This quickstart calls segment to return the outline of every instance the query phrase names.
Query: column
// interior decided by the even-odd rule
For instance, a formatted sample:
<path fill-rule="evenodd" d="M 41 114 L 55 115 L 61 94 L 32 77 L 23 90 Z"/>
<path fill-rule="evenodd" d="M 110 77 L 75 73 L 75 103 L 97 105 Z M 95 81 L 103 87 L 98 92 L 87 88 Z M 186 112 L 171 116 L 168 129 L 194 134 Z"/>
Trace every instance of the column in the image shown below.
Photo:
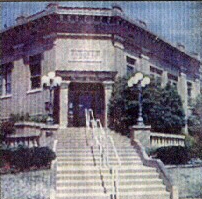
<path fill-rule="evenodd" d="M 119 75 L 122 76 L 126 74 L 126 61 L 124 51 L 124 44 L 123 46 L 124 39 L 121 37 L 116 35 L 115 34 L 113 43 L 114 47 L 114 54 L 115 52 L 114 61 L 114 70 L 117 71 L 118 71 Z"/>
<path fill-rule="evenodd" d="M 193 83 L 192 96 L 192 98 L 196 98 L 200 93 L 200 80 L 199 79 L 195 79 L 195 81 Z"/>
<path fill-rule="evenodd" d="M 140 68 L 143 73 L 147 75 L 150 75 L 150 66 L 149 57 L 145 55 L 141 54 L 140 57 Z"/>
<path fill-rule="evenodd" d="M 162 77 L 162 81 L 161 86 L 164 87 L 167 85 L 168 81 L 168 72 L 167 71 L 163 71 Z"/>
<path fill-rule="evenodd" d="M 181 73 L 179 77 L 178 78 L 178 84 L 177 86 L 178 92 L 181 97 L 183 103 L 183 107 L 185 112 L 185 116 L 186 124 L 184 130 L 183 128 L 183 132 L 187 134 L 188 132 L 187 120 L 188 118 L 187 119 L 188 115 L 188 101 L 187 97 L 188 99 L 187 92 L 187 80 L 186 75 L 185 73 Z"/>
<path fill-rule="evenodd" d="M 114 82 L 112 81 L 105 81 L 104 83 L 103 81 L 104 89 L 105 103 L 104 107 L 105 105 L 105 111 L 104 115 L 105 113 L 104 125 L 107 129 L 108 125 L 108 110 L 109 112 L 108 107 L 109 101 L 111 97 L 113 86 Z"/>
<path fill-rule="evenodd" d="M 60 128 L 66 128 L 68 124 L 68 91 L 69 83 L 71 82 L 62 82 L 60 89 L 60 107 L 59 122 Z"/>

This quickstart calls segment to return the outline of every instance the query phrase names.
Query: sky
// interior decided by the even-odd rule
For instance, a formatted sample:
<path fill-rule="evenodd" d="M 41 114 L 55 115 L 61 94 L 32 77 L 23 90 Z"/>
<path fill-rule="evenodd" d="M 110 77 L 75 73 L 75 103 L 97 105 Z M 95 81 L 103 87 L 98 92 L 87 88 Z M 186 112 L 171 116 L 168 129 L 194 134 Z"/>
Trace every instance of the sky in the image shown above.
<path fill-rule="evenodd" d="M 200 30 L 197 18 L 197 9 L 196 2 L 190 1 L 159 1 L 153 1 L 149 2 L 145 1 L 65 1 L 61 2 L 58 2 L 60 5 L 70 7 L 100 7 L 111 8 L 112 4 L 116 3 L 116 4 L 120 5 L 126 16 L 130 17 L 132 19 L 139 19 L 145 21 L 149 30 L 156 34 L 165 40 L 175 45 L 178 43 L 182 43 L 185 47 L 187 52 L 199 52 L 199 50 L 202 55 L 200 44 L 199 32 Z M 1 14 L 1 29 L 3 29 L 5 23 L 7 27 L 14 25 L 16 17 L 22 15 L 30 15 L 40 11 L 44 9 L 49 2 L 0 2 Z"/>

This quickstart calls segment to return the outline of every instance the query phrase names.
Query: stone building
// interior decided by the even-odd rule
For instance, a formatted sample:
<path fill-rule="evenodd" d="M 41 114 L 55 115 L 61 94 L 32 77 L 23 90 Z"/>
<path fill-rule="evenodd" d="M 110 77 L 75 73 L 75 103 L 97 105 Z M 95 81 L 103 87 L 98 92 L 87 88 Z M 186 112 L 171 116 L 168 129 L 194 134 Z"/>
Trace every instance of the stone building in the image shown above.
<path fill-rule="evenodd" d="M 1 63 L 0 97 L 1 113 L 0 117 L 3 120 L 7 119 L 11 113 L 15 114 L 24 112 L 33 115 L 42 115 L 46 113 L 45 104 L 49 99 L 48 91 L 43 90 L 41 82 L 41 77 L 51 71 L 55 71 L 57 75 L 62 77 L 63 81 L 61 87 L 55 91 L 54 98 L 54 108 L 55 118 L 61 127 L 72 126 L 83 126 L 85 122 L 84 108 L 93 108 L 96 117 L 101 118 L 103 125 L 107 125 L 107 104 L 111 94 L 114 81 L 117 76 L 121 76 L 139 71 L 154 77 L 161 81 L 162 86 L 169 82 L 176 86 L 183 101 L 186 114 L 188 116 L 189 104 L 190 99 L 194 98 L 199 94 L 202 69 L 200 59 L 197 54 L 193 55 L 186 52 L 184 46 L 180 44 L 175 46 L 165 41 L 149 31 L 146 24 L 142 21 L 136 21 L 128 18 L 119 6 L 112 6 L 112 8 L 78 8 L 62 7 L 55 3 L 51 3 L 43 10 L 31 16 L 19 16 L 16 20 L 16 25 L 8 28 L 0 33 L 2 50 Z"/>

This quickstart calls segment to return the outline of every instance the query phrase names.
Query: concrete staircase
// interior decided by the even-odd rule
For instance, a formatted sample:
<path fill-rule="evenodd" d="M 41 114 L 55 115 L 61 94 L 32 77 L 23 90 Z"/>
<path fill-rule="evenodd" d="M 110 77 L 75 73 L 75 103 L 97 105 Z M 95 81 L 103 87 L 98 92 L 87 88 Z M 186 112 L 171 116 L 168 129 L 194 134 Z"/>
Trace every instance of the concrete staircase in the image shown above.
<path fill-rule="evenodd" d="M 85 128 L 68 128 L 63 130 L 59 130 L 58 135 L 57 158 L 56 190 L 56 199 L 108 199 L 112 198 L 113 188 L 111 170 L 107 167 L 100 169 L 99 164 L 99 157 L 100 157 L 98 148 L 92 148 L 91 146 L 92 142 L 91 137 L 85 130 Z M 143 165 L 139 156 L 135 150 L 130 144 L 130 140 L 126 137 L 120 135 L 116 133 L 110 132 L 111 137 L 112 136 L 120 158 L 122 165 L 118 167 L 118 174 L 119 178 L 118 185 L 119 195 L 116 199 L 170 199 L 170 193 L 166 191 L 166 189 L 155 168 L 147 167 Z M 109 164 L 112 166 L 118 166 L 118 162 L 113 149 L 109 143 Z"/>

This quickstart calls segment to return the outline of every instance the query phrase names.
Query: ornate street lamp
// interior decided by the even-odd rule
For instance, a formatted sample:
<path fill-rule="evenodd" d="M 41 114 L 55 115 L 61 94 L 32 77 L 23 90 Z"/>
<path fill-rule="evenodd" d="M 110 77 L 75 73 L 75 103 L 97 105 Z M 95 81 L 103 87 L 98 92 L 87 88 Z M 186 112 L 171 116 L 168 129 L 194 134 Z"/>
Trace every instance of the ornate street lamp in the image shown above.
<path fill-rule="evenodd" d="M 55 72 L 49 72 L 47 76 L 46 75 L 42 77 L 42 84 L 44 89 L 49 89 L 50 95 L 49 94 L 49 99 L 48 110 L 49 112 L 47 120 L 47 124 L 51 124 L 50 125 L 54 124 L 53 115 L 53 104 L 52 100 L 53 100 L 52 94 L 53 96 L 53 91 L 60 86 L 62 82 L 62 78 L 58 76 L 55 75 Z"/>
<path fill-rule="evenodd" d="M 137 73 L 128 80 L 128 87 L 130 87 L 134 88 L 134 85 L 137 85 L 138 91 L 138 96 L 139 110 L 137 122 L 137 125 L 141 126 L 145 126 L 144 125 L 142 114 L 142 87 L 144 87 L 149 84 L 150 84 L 150 78 L 148 76 L 144 76 L 141 72 L 139 72 Z"/>

